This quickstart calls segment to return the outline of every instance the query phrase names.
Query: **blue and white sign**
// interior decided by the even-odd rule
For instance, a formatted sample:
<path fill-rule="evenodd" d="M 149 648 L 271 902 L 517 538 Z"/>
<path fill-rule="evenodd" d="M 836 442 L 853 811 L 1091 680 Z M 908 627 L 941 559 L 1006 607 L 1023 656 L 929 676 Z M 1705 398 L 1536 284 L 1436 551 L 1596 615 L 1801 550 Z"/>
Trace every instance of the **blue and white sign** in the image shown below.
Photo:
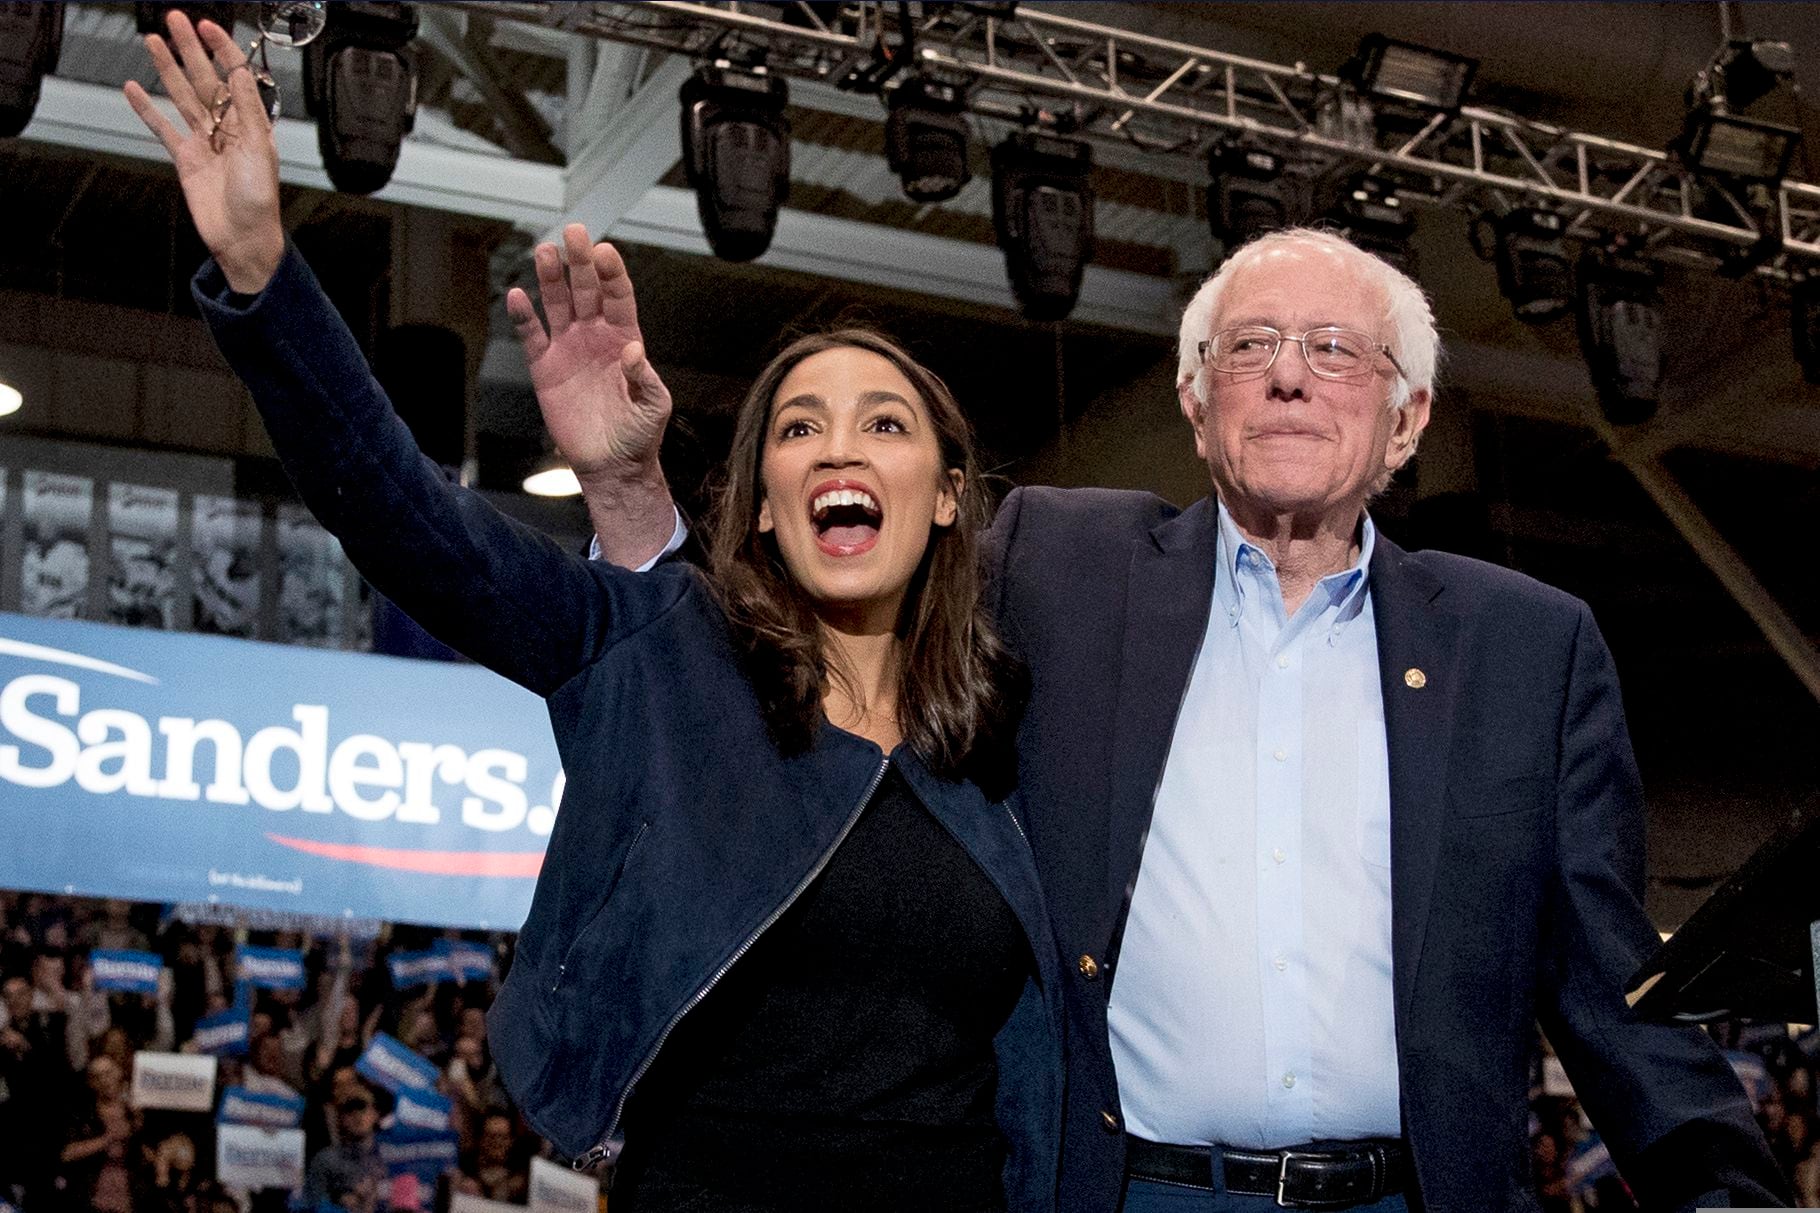
<path fill-rule="evenodd" d="M 252 987 L 279 990 L 301 990 L 307 985 L 303 952 L 295 950 L 240 945 L 236 953 L 236 972 L 238 980 Z"/>
<path fill-rule="evenodd" d="M 243 1056 L 247 1052 L 250 1032 L 249 1009 L 246 1005 L 237 1005 L 222 1012 L 197 1020 L 190 1041 L 199 1053 L 217 1056 Z"/>
<path fill-rule="evenodd" d="M 433 950 L 417 952 L 395 952 L 388 957 L 387 962 L 393 987 L 400 990 L 425 985 L 437 984 L 451 977 L 446 954 Z"/>
<path fill-rule="evenodd" d="M 306 1107 L 305 1100 L 300 1096 L 290 1096 L 272 1092 L 250 1090 L 240 1086 L 231 1086 L 223 1091 L 217 1115 L 217 1122 L 256 1125 L 271 1128 L 288 1128 L 300 1126 Z"/>
<path fill-rule="evenodd" d="M 356 1071 L 371 1081 L 396 1094 L 407 1089 L 433 1093 L 440 1074 L 434 1064 L 387 1033 L 379 1032 L 373 1039 L 355 1064 Z"/>
<path fill-rule="evenodd" d="M 421 1131 L 446 1131 L 451 1129 L 452 1101 L 436 1092 L 404 1087 L 398 1091 L 393 1114 L 395 1125 Z"/>
<path fill-rule="evenodd" d="M 515 929 L 523 922 L 564 781 L 541 699 L 478 667 L 280 646 L 214 636 L 160 632 L 0 614 L 0 886 L 174 903 L 222 903 L 262 910 L 476 928 Z"/>
<path fill-rule="evenodd" d="M 438 1176 L 444 1171 L 457 1168 L 459 1160 L 459 1143 L 454 1132 L 403 1129 L 395 1126 L 379 1135 L 377 1149 L 389 1175 L 414 1174 L 426 1185 L 434 1185 Z"/>
<path fill-rule="evenodd" d="M 459 982 L 492 980 L 494 974 L 494 955 L 491 947 L 485 944 L 462 940 L 437 939 L 433 943 L 433 950 L 443 955 L 450 978 Z"/>
<path fill-rule="evenodd" d="M 217 1057 L 185 1054 L 138 1051 L 133 1056 L 133 1069 L 130 1092 L 134 1108 L 206 1112 L 213 1106 L 217 1066 Z"/>
<path fill-rule="evenodd" d="M 97 949 L 90 952 L 90 967 L 95 989 L 143 994 L 157 994 L 163 967 L 162 959 L 155 953 L 138 951 Z"/>
<path fill-rule="evenodd" d="M 301 1129 L 268 1129 L 250 1125 L 222 1124 L 217 1127 L 217 1178 L 226 1185 L 247 1190 L 270 1188 L 295 1190 L 303 1185 L 305 1136 Z"/>

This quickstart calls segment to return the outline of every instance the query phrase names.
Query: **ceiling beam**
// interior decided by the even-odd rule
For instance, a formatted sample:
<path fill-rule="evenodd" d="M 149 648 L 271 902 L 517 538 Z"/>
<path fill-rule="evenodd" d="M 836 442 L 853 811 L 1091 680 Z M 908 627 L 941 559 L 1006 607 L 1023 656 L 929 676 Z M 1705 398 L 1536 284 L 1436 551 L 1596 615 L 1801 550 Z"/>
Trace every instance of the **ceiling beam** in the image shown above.
<path fill-rule="evenodd" d="M 470 14 L 440 5 L 419 6 L 420 36 L 458 71 L 482 96 L 497 122 L 512 156 L 547 164 L 562 164 L 564 157 L 552 140 L 551 126 L 519 90 L 502 84 L 502 72 L 484 41 L 473 36 L 480 27 L 490 25 L 492 20 L 481 14 Z"/>
<path fill-rule="evenodd" d="M 645 54 L 633 48 L 602 48 L 584 98 L 576 98 L 580 111 L 570 125 L 571 157 L 564 181 L 563 222 L 581 222 L 592 234 L 615 231 L 623 217 L 677 164 L 682 154 L 678 93 L 692 66 L 681 56 L 668 56 L 639 83 L 634 75 Z M 561 223 L 544 232 L 544 239 L 556 239 Z"/>

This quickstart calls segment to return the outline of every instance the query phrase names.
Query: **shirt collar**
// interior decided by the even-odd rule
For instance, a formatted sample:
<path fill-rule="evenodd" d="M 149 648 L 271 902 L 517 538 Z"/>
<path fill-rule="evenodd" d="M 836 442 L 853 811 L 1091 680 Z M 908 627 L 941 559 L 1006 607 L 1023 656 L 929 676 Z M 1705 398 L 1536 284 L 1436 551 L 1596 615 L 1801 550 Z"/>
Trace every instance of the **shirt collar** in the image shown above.
<path fill-rule="evenodd" d="M 1216 573 L 1214 588 L 1215 615 L 1235 626 L 1246 599 L 1247 583 L 1255 584 L 1262 578 L 1275 578 L 1274 564 L 1263 550 L 1245 539 L 1223 502 L 1217 502 Z M 1362 515 L 1359 556 L 1348 568 L 1324 577 L 1318 585 L 1316 593 L 1326 593 L 1329 604 L 1337 609 L 1339 621 L 1350 620 L 1359 612 L 1368 580 L 1368 570 L 1375 547 L 1375 525 L 1367 512 Z"/>

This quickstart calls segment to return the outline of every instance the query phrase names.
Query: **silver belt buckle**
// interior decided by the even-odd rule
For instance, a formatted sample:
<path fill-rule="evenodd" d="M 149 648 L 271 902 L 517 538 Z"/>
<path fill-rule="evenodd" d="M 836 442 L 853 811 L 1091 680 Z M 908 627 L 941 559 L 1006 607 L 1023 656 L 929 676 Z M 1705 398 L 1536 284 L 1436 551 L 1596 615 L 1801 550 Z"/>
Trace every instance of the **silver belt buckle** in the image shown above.
<path fill-rule="evenodd" d="M 1285 1193 L 1287 1172 L 1293 1159 L 1300 1157 L 1316 1159 L 1317 1155 L 1291 1150 L 1283 1150 L 1280 1162 L 1277 1188 L 1276 1203 L 1279 1207 L 1286 1208 L 1292 1207 L 1286 1197 Z"/>

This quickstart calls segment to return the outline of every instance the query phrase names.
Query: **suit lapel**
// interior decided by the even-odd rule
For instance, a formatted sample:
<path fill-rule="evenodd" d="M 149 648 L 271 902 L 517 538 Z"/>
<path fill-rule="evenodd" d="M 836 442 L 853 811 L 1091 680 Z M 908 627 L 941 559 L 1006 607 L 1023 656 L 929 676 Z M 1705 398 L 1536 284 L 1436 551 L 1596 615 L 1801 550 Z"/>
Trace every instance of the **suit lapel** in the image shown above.
<path fill-rule="evenodd" d="M 1152 807 L 1195 656 L 1201 646 L 1211 607 L 1218 517 L 1211 497 L 1151 531 L 1150 542 L 1135 547 L 1128 574 L 1126 607 L 1113 742 L 1113 767 L 1107 856 L 1110 905 L 1117 908 L 1108 955 L 1114 955 L 1149 825 Z"/>
<path fill-rule="evenodd" d="M 1398 1024 L 1407 1024 L 1432 900 L 1445 814 L 1444 794 L 1454 701 L 1460 690 L 1460 619 L 1440 603 L 1444 584 L 1380 534 L 1371 564 L 1371 586 L 1378 644 L 1390 779 L 1392 851 L 1393 976 Z"/>

